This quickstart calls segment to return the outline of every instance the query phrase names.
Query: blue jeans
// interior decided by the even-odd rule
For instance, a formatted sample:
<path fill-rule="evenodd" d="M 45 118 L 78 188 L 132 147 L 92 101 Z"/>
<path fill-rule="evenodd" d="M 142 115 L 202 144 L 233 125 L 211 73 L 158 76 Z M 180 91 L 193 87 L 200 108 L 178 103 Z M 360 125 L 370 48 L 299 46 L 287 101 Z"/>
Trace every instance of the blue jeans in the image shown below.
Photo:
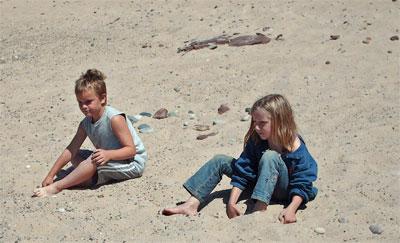
<path fill-rule="evenodd" d="M 271 198 L 278 200 L 287 200 L 288 194 L 288 185 L 289 179 L 286 165 L 277 152 L 270 150 L 266 150 L 259 162 L 257 181 L 253 189 L 251 197 L 253 199 L 259 200 L 269 205 Z M 185 182 L 183 186 L 189 193 L 203 203 L 207 197 L 213 190 L 221 180 L 223 175 L 225 175 L 231 178 L 233 173 L 233 163 L 236 162 L 234 158 L 224 155 L 216 155 L 199 169 L 196 173 Z"/>

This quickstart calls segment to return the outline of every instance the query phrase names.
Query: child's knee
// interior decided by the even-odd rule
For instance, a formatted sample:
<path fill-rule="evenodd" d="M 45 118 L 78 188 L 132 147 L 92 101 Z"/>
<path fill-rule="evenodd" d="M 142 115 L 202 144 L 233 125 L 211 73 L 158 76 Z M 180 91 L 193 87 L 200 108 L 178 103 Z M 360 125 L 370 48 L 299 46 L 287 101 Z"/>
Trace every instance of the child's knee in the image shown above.
<path fill-rule="evenodd" d="M 262 156 L 259 162 L 259 167 L 275 165 L 279 164 L 281 160 L 280 154 L 275 151 L 271 150 L 266 150 Z"/>

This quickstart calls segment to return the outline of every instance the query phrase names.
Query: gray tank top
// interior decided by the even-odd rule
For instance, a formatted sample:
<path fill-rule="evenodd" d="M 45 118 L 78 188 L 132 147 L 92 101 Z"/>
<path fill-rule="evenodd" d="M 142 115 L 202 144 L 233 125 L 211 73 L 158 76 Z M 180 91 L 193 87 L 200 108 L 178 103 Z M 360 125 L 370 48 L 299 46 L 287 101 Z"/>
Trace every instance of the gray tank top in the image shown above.
<path fill-rule="evenodd" d="M 144 169 L 147 158 L 147 153 L 145 148 L 140 138 L 136 132 L 130 120 L 126 118 L 125 114 L 110 106 L 105 106 L 104 112 L 102 116 L 99 120 L 94 123 L 91 122 L 91 118 L 86 117 L 80 122 L 83 128 L 96 149 L 101 149 L 110 150 L 119 149 L 122 147 L 118 139 L 114 134 L 111 127 L 111 118 L 116 115 L 120 115 L 124 116 L 129 129 L 133 138 L 136 149 L 136 154 L 134 158 L 127 160 L 138 162 L 140 166 Z"/>

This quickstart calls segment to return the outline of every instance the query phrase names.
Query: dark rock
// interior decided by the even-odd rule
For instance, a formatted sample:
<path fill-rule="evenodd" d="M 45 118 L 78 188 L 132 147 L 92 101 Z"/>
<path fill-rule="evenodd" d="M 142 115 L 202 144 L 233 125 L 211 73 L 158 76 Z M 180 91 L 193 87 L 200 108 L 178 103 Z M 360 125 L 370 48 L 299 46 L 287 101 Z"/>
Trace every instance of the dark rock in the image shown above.
<path fill-rule="evenodd" d="M 222 114 L 230 110 L 230 109 L 226 104 L 222 104 L 218 109 L 218 114 Z"/>
<path fill-rule="evenodd" d="M 336 40 L 340 38 L 340 35 L 331 35 L 330 38 L 332 40 Z"/>
<path fill-rule="evenodd" d="M 168 110 L 164 108 L 162 108 L 158 110 L 153 116 L 153 118 L 158 119 L 163 119 L 168 117 Z"/>
<path fill-rule="evenodd" d="M 397 35 L 395 35 L 389 38 L 391 39 L 389 40 L 394 41 L 399 40 L 399 36 Z"/>

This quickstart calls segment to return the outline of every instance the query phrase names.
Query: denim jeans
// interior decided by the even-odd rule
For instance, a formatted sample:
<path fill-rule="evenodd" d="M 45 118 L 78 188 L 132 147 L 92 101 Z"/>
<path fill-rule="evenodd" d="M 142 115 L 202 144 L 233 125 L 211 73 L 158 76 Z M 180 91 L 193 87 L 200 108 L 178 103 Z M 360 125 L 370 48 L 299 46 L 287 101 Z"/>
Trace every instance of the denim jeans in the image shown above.
<path fill-rule="evenodd" d="M 253 199 L 259 200 L 269 205 L 271 198 L 278 200 L 287 200 L 288 192 L 288 185 L 289 179 L 286 165 L 277 152 L 270 150 L 266 150 L 259 162 L 257 181 L 255 184 L 251 197 Z M 203 203 L 207 197 L 213 190 L 221 180 L 223 175 L 225 175 L 231 178 L 233 171 L 234 158 L 224 155 L 216 155 L 199 169 L 196 173 L 185 182 L 183 186 L 189 193 Z"/>

